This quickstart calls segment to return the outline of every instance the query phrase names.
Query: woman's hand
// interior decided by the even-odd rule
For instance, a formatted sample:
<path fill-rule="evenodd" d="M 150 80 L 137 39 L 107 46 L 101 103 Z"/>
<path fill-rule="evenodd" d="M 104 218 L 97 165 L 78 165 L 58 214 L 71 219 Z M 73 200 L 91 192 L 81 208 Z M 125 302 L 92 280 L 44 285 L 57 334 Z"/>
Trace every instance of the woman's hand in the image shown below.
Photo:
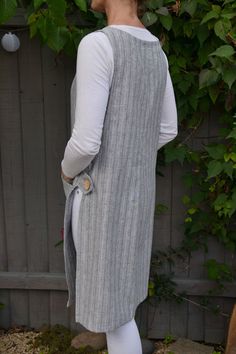
<path fill-rule="evenodd" d="M 64 180 L 71 184 L 72 184 L 74 178 L 71 178 L 67 176 L 63 173 L 62 168 L 61 170 L 61 175 Z"/>

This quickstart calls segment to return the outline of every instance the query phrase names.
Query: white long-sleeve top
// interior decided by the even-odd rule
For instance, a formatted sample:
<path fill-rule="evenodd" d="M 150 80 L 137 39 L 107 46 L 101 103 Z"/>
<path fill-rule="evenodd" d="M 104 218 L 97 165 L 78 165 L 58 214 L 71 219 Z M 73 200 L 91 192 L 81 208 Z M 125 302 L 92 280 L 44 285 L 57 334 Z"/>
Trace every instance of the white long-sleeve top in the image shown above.
<path fill-rule="evenodd" d="M 114 64 L 113 51 L 108 38 L 103 32 L 93 32 L 88 34 L 80 41 L 77 52 L 76 73 L 71 86 L 71 136 L 66 146 L 63 159 L 61 163 L 62 170 L 66 176 L 73 178 L 88 166 L 99 151 L 101 141 L 103 125 L 114 69 Z M 161 120 L 158 150 L 177 136 L 178 132 L 177 112 L 174 92 L 172 82 L 169 71 L 168 61 L 165 54 L 168 68 L 167 73 L 167 78 Z M 111 25 L 109 26 L 116 27 L 144 40 L 158 41 L 160 40 L 145 28 L 136 27 L 128 25 Z"/>

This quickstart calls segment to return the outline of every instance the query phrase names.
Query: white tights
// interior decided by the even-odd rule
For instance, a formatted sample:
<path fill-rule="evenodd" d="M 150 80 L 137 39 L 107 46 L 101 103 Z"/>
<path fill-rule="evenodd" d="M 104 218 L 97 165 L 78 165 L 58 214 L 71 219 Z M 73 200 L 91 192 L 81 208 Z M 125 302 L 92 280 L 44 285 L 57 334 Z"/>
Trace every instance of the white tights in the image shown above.
<path fill-rule="evenodd" d="M 142 354 L 142 348 L 141 341 L 137 325 L 134 318 L 132 320 L 119 327 L 114 330 L 106 332 L 108 354 Z"/>

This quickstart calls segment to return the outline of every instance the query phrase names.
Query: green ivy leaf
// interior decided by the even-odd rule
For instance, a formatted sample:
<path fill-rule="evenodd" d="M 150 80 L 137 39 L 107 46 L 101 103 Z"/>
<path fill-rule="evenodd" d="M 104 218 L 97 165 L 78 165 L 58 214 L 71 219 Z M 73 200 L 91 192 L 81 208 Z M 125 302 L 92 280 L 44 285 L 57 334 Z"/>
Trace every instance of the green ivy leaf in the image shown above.
<path fill-rule="evenodd" d="M 195 0 L 185 0 L 181 2 L 181 6 L 179 14 L 181 15 L 182 13 L 186 12 L 192 17 L 196 11 L 197 7 L 197 1 Z"/>
<path fill-rule="evenodd" d="M 213 259 L 206 261 L 204 265 L 206 266 L 208 275 L 208 278 L 212 280 L 217 280 L 218 278 L 218 272 L 216 263 L 217 262 Z"/>
<path fill-rule="evenodd" d="M 198 208 L 191 208 L 186 211 L 191 215 L 196 213 L 197 209 Z"/>
<path fill-rule="evenodd" d="M 142 20 L 142 21 L 146 27 L 150 26 L 156 22 L 157 22 L 157 18 L 158 18 L 156 14 L 152 12 L 148 12 L 148 11 L 143 15 Z"/>
<path fill-rule="evenodd" d="M 35 13 L 33 13 L 28 17 L 27 22 L 27 24 L 30 25 L 33 23 L 37 21 L 37 17 Z"/>
<path fill-rule="evenodd" d="M 233 163 L 231 161 L 223 163 L 223 168 L 226 174 L 232 179 L 234 178 L 232 176 L 233 172 L 233 168 L 234 170 L 233 165 Z"/>
<path fill-rule="evenodd" d="M 76 54 L 77 50 L 77 46 L 76 46 L 74 41 L 74 37 L 72 33 L 73 32 L 68 32 L 68 39 L 64 47 L 65 53 L 73 59 Z"/>
<path fill-rule="evenodd" d="M 184 145 L 182 145 L 173 149 L 172 147 L 170 148 L 166 147 L 165 150 L 165 159 L 166 163 L 169 163 L 175 160 L 178 160 L 183 166 L 183 163 L 187 155 L 187 147 Z"/>
<path fill-rule="evenodd" d="M 197 29 L 197 37 L 199 41 L 200 45 L 201 47 L 202 45 L 209 36 L 209 34 L 210 34 L 208 29 L 206 25 L 204 26 L 199 26 Z"/>
<path fill-rule="evenodd" d="M 182 78 L 184 79 L 178 83 L 178 87 L 181 91 L 181 93 L 182 91 L 185 95 L 189 89 L 190 88 L 192 84 L 191 85 L 191 81 L 186 78 L 187 79 Z"/>
<path fill-rule="evenodd" d="M 230 272 L 229 268 L 226 264 L 217 262 L 215 259 L 208 259 L 204 264 L 204 265 L 207 269 L 208 274 L 208 278 L 216 281 L 222 279 L 226 280 L 230 276 Z"/>
<path fill-rule="evenodd" d="M 232 152 L 224 154 L 224 160 L 227 162 L 231 160 L 234 162 L 236 162 L 236 152 Z"/>
<path fill-rule="evenodd" d="M 164 28 L 168 31 L 171 29 L 172 25 L 173 22 L 172 17 L 169 13 L 168 16 L 160 16 L 159 18 L 161 23 Z"/>
<path fill-rule="evenodd" d="M 236 140 L 236 128 L 232 128 L 234 129 L 226 136 L 226 139 L 232 138 Z"/>
<path fill-rule="evenodd" d="M 37 24 L 37 26 L 42 36 L 44 42 L 45 41 L 46 41 L 48 37 L 48 18 L 43 16 L 42 16 L 38 19 Z"/>
<path fill-rule="evenodd" d="M 236 0 L 225 0 L 223 4 L 224 7 L 225 5 L 235 1 Z"/>
<path fill-rule="evenodd" d="M 212 4 L 214 5 L 212 5 L 212 10 L 217 13 L 220 14 L 221 12 L 221 6 L 217 5 Z"/>
<path fill-rule="evenodd" d="M 190 203 L 190 197 L 188 195 L 184 195 L 182 198 L 182 202 L 186 205 Z"/>
<path fill-rule="evenodd" d="M 66 1 L 64 0 L 47 0 L 49 11 L 50 16 L 57 26 L 62 26 L 66 25 L 65 18 L 66 5 Z"/>
<path fill-rule="evenodd" d="M 0 3 L 0 24 L 4 23 L 5 22 L 14 15 L 17 8 L 17 1 L 15 0 L 1 0 Z"/>
<path fill-rule="evenodd" d="M 201 89 L 205 87 L 209 86 L 215 83 L 216 83 L 219 78 L 219 73 L 214 69 L 202 69 L 199 75 L 199 89 Z"/>
<path fill-rule="evenodd" d="M 213 203 L 213 205 L 216 211 L 220 210 L 225 203 L 227 199 L 227 195 L 223 193 L 222 193 L 218 195 L 216 199 Z"/>
<path fill-rule="evenodd" d="M 193 95 L 189 96 L 189 102 L 192 107 L 194 110 L 195 111 L 197 110 L 198 102 L 198 96 L 196 95 Z"/>
<path fill-rule="evenodd" d="M 47 1 L 45 0 L 34 0 L 33 5 L 34 3 L 34 8 L 36 11 L 39 7 L 40 8 L 41 5 Z"/>
<path fill-rule="evenodd" d="M 86 0 L 74 0 L 75 3 L 82 11 L 87 12 L 87 4 Z"/>
<path fill-rule="evenodd" d="M 213 86 L 209 86 L 208 88 L 208 92 L 211 99 L 213 103 L 215 103 L 219 95 L 220 91 L 220 90 L 219 86 L 215 85 Z"/>
<path fill-rule="evenodd" d="M 208 175 L 208 179 L 214 177 L 218 175 L 222 172 L 223 168 L 223 164 L 221 162 L 214 160 L 212 162 L 211 160 L 209 164 L 208 165 L 208 169 L 207 171 Z"/>
<path fill-rule="evenodd" d="M 233 65 L 233 66 L 229 68 L 224 70 L 223 75 L 222 77 L 224 82 L 228 84 L 228 86 L 230 90 L 232 86 L 236 79 L 236 65 Z"/>
<path fill-rule="evenodd" d="M 214 26 L 214 30 L 216 35 L 224 41 L 227 34 L 231 29 L 231 23 L 229 19 L 225 18 L 222 19 L 216 22 Z"/>
<path fill-rule="evenodd" d="M 236 16 L 235 12 L 226 13 L 228 12 L 224 13 L 224 11 L 223 13 L 224 9 L 221 14 L 221 15 L 222 18 L 226 18 L 230 20 L 231 19 L 235 17 Z"/>
<path fill-rule="evenodd" d="M 36 23 L 32 23 L 30 26 L 30 39 L 34 37 L 36 35 L 37 31 L 37 23 L 35 22 Z"/>
<path fill-rule="evenodd" d="M 195 181 L 194 175 L 191 173 L 185 173 L 187 174 L 183 175 L 183 179 L 184 183 L 186 186 L 186 187 L 190 188 L 194 185 Z"/>
<path fill-rule="evenodd" d="M 203 24 L 214 18 L 217 19 L 219 18 L 219 14 L 218 13 L 214 11 L 211 11 L 209 12 L 205 15 L 200 23 L 201 26 Z"/>
<path fill-rule="evenodd" d="M 49 22 L 47 25 L 48 35 L 48 43 L 49 47 L 57 52 L 58 52 L 62 49 L 69 38 L 68 29 L 65 27 L 59 27 L 55 24 L 53 22 Z"/>
<path fill-rule="evenodd" d="M 193 33 L 193 28 L 192 24 L 193 23 L 187 22 L 183 24 L 183 29 L 184 35 L 185 35 L 190 38 L 191 38 L 191 37 Z"/>
<path fill-rule="evenodd" d="M 227 58 L 231 57 L 235 52 L 232 46 L 228 45 L 222 45 L 213 52 L 208 55 L 210 56 L 215 55 L 215 56 Z"/>
<path fill-rule="evenodd" d="M 224 159 L 224 154 L 225 154 L 227 150 L 225 145 L 223 144 L 217 144 L 219 145 L 207 146 L 204 147 L 205 149 L 213 159 Z"/>
<path fill-rule="evenodd" d="M 163 6 L 163 0 L 150 0 L 146 1 L 146 7 L 149 9 L 155 9 L 159 8 Z"/>

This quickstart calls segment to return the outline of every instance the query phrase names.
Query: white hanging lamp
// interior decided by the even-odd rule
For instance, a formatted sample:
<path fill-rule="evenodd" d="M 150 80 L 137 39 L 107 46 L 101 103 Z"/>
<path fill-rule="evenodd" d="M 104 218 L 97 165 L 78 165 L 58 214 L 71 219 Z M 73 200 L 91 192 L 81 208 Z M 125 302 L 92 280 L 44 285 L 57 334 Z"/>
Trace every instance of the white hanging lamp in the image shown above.
<path fill-rule="evenodd" d="M 4 34 L 1 40 L 2 47 L 7 51 L 10 52 L 14 52 L 18 50 L 20 46 L 20 42 L 19 38 L 13 33 L 9 32 L 5 34 Z"/>

